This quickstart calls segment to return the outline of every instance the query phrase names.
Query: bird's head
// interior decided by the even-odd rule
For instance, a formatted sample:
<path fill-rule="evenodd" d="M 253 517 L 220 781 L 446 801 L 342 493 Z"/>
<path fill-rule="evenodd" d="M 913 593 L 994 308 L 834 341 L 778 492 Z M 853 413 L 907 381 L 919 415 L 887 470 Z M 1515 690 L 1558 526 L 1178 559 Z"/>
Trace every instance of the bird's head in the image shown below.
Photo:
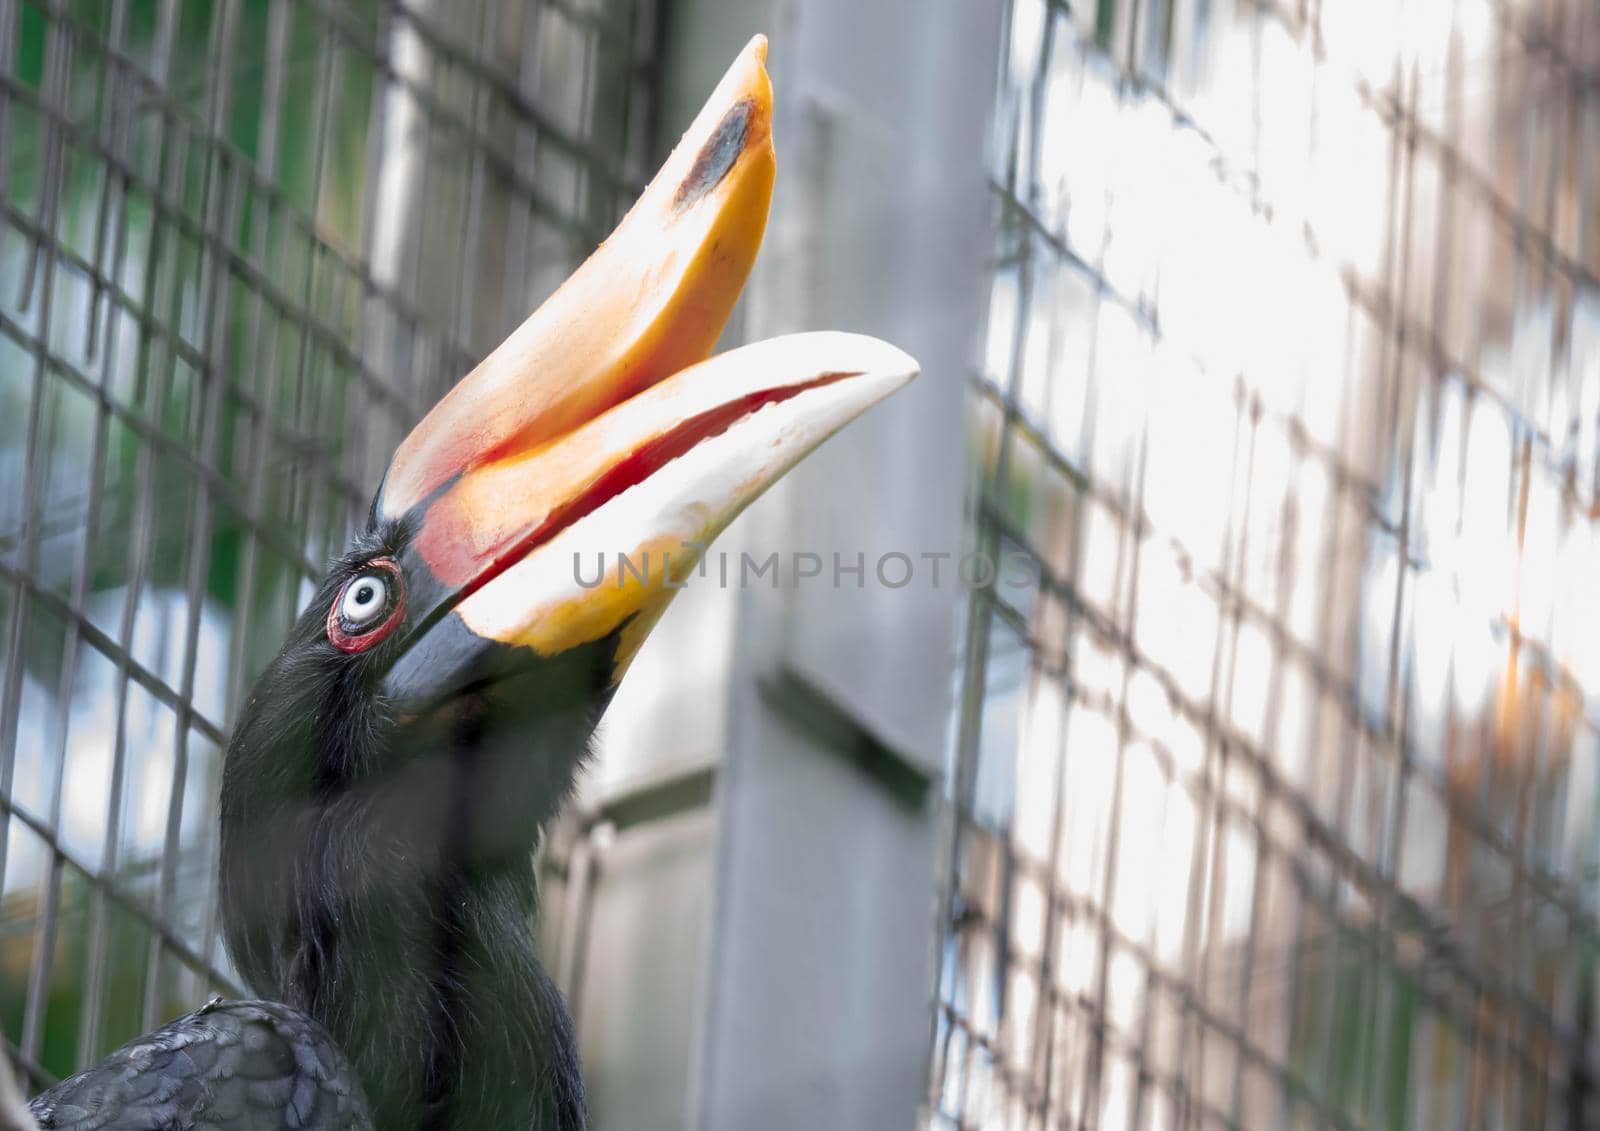
<path fill-rule="evenodd" d="M 769 340 L 709 358 L 753 263 L 764 231 L 775 171 L 764 40 L 756 39 L 737 60 L 670 158 L 615 232 L 539 310 L 445 396 L 401 443 L 375 497 L 367 527 L 334 567 L 246 706 L 228 760 L 224 789 L 225 836 L 239 846 L 244 827 L 279 829 L 302 843 L 274 814 L 332 794 L 352 796 L 351 809 L 431 844 L 449 839 L 443 822 L 466 823 L 490 850 L 523 851 L 569 788 L 595 723 L 628 664 L 707 543 L 747 504 L 834 431 L 916 375 L 916 363 L 896 348 L 858 335 L 821 333 Z M 473 786 L 463 794 L 463 763 L 473 764 Z"/>

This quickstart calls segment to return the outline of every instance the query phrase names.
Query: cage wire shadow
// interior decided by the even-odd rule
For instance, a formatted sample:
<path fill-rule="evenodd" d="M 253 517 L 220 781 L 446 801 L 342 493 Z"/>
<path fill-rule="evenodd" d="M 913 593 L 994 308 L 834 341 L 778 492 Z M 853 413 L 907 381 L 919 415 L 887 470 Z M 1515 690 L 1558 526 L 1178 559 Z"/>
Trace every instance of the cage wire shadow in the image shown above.
<path fill-rule="evenodd" d="M 1595 539 L 1600 373 L 1600 9 L 1585 4 L 1482 0 L 1337 5 L 1316 0 L 1009 0 L 990 164 L 998 226 L 983 359 L 974 377 L 969 443 L 977 549 L 1030 555 L 1039 583 L 976 593 L 969 611 L 954 770 L 927 1125 L 937 1128 L 1156 1127 L 1591 1127 L 1597 1125 L 1597 791 Z"/>
<path fill-rule="evenodd" d="M 6 659 L 0 696 L 0 1012 L 12 1055 L 40 1088 L 215 992 L 239 992 L 215 930 L 216 792 L 228 719 L 351 527 L 405 428 L 586 256 L 642 187 L 652 153 L 658 15 L 653 0 L 302 0 L 0 1 L 0 470 L 0 623 Z"/>

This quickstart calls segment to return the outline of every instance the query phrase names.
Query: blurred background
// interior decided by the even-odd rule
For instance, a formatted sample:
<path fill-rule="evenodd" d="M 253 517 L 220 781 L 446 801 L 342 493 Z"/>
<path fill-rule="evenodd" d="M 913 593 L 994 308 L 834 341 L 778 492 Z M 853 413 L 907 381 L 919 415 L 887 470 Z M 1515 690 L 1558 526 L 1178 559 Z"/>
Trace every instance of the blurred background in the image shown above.
<path fill-rule="evenodd" d="M 733 527 L 718 549 L 864 557 L 862 583 L 688 588 L 642 654 L 607 721 L 601 756 L 543 853 L 543 946 L 577 1018 L 596 1129 L 1579 1128 L 1600 1126 L 1600 583 L 1600 9 L 1590 0 L 143 0 L 139 0 L 0 0 L 0 1021 L 13 1060 L 37 1089 L 215 993 L 241 993 L 215 928 L 216 788 L 235 708 L 355 522 L 407 427 L 609 232 L 748 36 L 771 33 L 780 173 L 767 242 L 729 341 L 813 328 L 863 329 L 915 352 L 925 377 L 816 454 Z M 951 575 L 960 554 L 1026 556 L 1030 584 L 971 589 Z M 912 585 L 884 586 L 872 566 L 890 552 L 920 563 Z M 952 555 L 937 585 L 923 555 Z"/>

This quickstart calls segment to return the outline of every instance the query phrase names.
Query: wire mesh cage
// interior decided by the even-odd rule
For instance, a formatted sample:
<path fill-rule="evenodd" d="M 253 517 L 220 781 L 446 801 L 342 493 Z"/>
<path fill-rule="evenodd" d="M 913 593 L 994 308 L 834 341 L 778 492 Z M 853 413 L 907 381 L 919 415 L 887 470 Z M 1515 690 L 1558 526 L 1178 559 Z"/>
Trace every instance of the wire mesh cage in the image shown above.
<path fill-rule="evenodd" d="M 0 624 L 5 662 L 0 698 L 0 1017 L 16 1058 L 41 1086 L 217 991 L 237 990 L 214 927 L 215 797 L 227 720 L 369 499 L 393 446 L 422 410 L 549 292 L 605 233 L 642 184 L 650 157 L 658 29 L 652 0 L 219 0 L 0 0 L 0 483 Z"/>
<path fill-rule="evenodd" d="M 973 393 L 976 535 L 981 551 L 1029 555 L 1039 583 L 978 593 L 969 614 L 929 1110 L 932 1127 L 1595 1127 L 1597 902 L 1597 461 L 1600 437 L 1600 8 L 1583 0 L 1097 0 L 1011 0 L 990 163 L 998 217 L 987 339 Z"/>

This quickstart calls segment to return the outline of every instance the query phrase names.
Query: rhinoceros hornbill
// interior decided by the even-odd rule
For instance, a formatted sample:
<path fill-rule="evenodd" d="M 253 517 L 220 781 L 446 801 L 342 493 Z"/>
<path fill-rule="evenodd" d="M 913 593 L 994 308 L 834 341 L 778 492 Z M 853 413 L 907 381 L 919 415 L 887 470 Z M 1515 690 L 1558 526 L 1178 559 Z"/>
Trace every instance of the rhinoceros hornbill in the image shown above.
<path fill-rule="evenodd" d="M 524 1128 L 575 1131 L 586 1124 L 571 1021 L 535 954 L 536 889 L 529 853 L 569 792 L 618 678 L 707 543 L 744 506 L 827 436 L 916 374 L 911 358 L 874 338 L 814 333 L 763 342 L 707 359 L 749 272 L 763 234 L 774 174 L 764 40 L 757 38 L 736 62 L 667 163 L 609 240 L 527 321 L 433 408 L 397 449 L 363 529 L 329 574 L 242 708 L 226 757 L 221 792 L 220 916 L 235 966 L 264 1002 L 216 1002 L 145 1037 L 32 1101 L 44 1127 Z"/>

